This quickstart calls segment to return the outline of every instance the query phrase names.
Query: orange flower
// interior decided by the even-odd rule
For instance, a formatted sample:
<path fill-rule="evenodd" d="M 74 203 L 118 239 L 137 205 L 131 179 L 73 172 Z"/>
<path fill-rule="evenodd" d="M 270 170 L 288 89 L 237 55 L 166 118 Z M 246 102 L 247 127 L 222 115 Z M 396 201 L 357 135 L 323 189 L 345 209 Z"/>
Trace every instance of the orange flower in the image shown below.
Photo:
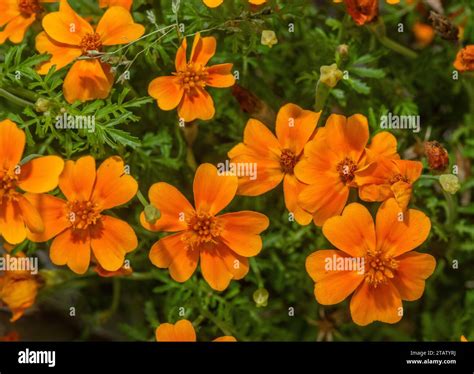
<path fill-rule="evenodd" d="M 35 193 L 43 193 L 53 190 L 58 184 L 58 179 L 64 167 L 64 162 L 60 157 L 54 156 L 37 157 L 21 165 L 21 159 L 25 145 L 25 133 L 18 128 L 16 124 L 8 119 L 0 122 L 0 235 L 8 242 L 12 244 L 19 244 L 26 238 L 27 230 L 38 233 L 44 231 L 44 225 L 38 212 L 21 193 L 20 190 Z"/>
<path fill-rule="evenodd" d="M 258 196 L 274 188 L 283 180 L 285 203 L 288 210 L 293 213 L 296 221 L 301 224 L 308 224 L 313 216 L 297 205 L 297 197 L 305 185 L 294 176 L 294 169 L 302 156 L 304 147 L 315 131 L 321 112 L 317 113 L 305 110 L 294 104 L 287 104 L 280 109 L 276 122 L 276 136 L 263 124 L 259 121 L 254 119 L 249 120 L 244 131 L 244 143 L 237 144 L 228 154 L 231 164 L 256 164 L 256 176 L 246 176 L 239 178 L 239 185 L 238 194 L 252 196 Z"/>
<path fill-rule="evenodd" d="M 366 166 L 365 148 L 369 137 L 369 133 L 367 120 L 364 116 L 357 114 L 347 118 L 341 115 L 332 114 L 328 119 L 324 128 L 319 128 L 313 140 L 307 143 L 304 149 L 304 157 L 296 166 L 294 170 L 296 178 L 302 182 L 308 184 L 301 192 L 298 197 L 298 204 L 313 215 L 313 222 L 320 227 L 326 219 L 341 213 L 347 201 L 351 187 L 357 187 L 356 172 Z"/>
<path fill-rule="evenodd" d="M 432 255 L 411 251 L 422 244 L 429 235 L 431 224 L 429 219 L 423 212 L 410 209 L 404 215 L 405 221 L 399 221 L 400 208 L 394 199 L 389 199 L 382 204 L 377 213 L 375 224 L 368 210 L 362 204 L 352 203 L 346 207 L 342 215 L 328 219 L 323 226 L 323 234 L 338 250 L 318 250 L 306 258 L 306 268 L 308 273 L 315 282 L 314 294 L 319 303 L 325 305 L 333 305 L 341 302 L 354 292 L 350 304 L 352 319 L 356 324 L 364 326 L 375 321 L 395 323 L 401 320 L 403 313 L 402 300 L 411 301 L 419 299 L 423 293 L 426 279 L 434 272 L 436 262 Z"/>
<path fill-rule="evenodd" d="M 146 221 L 144 213 L 140 216 L 141 223 L 147 230 L 156 231 L 176 232 L 154 243 L 149 255 L 151 262 L 159 268 L 169 268 L 171 277 L 178 282 L 185 282 L 193 275 L 200 257 L 202 274 L 209 285 L 214 289 L 220 291 L 226 289 L 232 279 L 242 279 L 249 270 L 248 257 L 256 256 L 262 248 L 260 233 L 268 227 L 269 221 L 265 215 L 256 212 L 246 211 L 216 215 L 232 201 L 238 188 L 238 177 L 219 175 L 216 167 L 210 164 L 202 164 L 197 169 L 193 184 L 195 209 L 177 189 L 166 183 L 156 183 L 149 190 L 150 201 L 161 213 L 161 218 L 153 224 Z"/>
<path fill-rule="evenodd" d="M 222 88 L 229 87 L 235 83 L 235 79 L 231 72 L 232 64 L 228 63 L 210 66 L 205 66 L 214 55 L 216 50 L 216 39 L 212 37 L 201 37 L 199 33 L 195 36 L 189 63 L 186 58 L 187 42 L 184 38 L 176 56 L 175 65 L 176 72 L 171 76 L 158 77 L 150 83 L 148 89 L 149 95 L 156 99 L 159 107 L 163 110 L 171 110 L 178 107 L 178 114 L 186 123 L 197 119 L 209 120 L 214 116 L 215 110 L 212 98 L 205 89 L 206 86 Z"/>
<path fill-rule="evenodd" d="M 161 324 L 156 330 L 155 334 L 157 342 L 196 342 L 197 340 L 195 330 L 191 322 L 185 319 L 179 321 L 175 324 L 165 323 Z M 224 336 L 214 339 L 214 342 L 234 342 L 237 340 L 232 336 Z"/>
<path fill-rule="evenodd" d="M 212 8 L 220 6 L 224 1 L 225 0 L 203 0 L 204 4 L 207 6 Z M 253 5 L 261 5 L 265 3 L 267 1 L 265 0 L 248 0 L 249 3 Z"/>
<path fill-rule="evenodd" d="M 95 160 L 90 156 L 85 156 L 75 162 L 67 161 L 63 172 L 60 177 L 59 186 L 68 201 L 48 195 L 27 194 L 27 198 L 39 211 L 46 227 L 42 234 L 30 233 L 27 238 L 35 242 L 41 242 L 46 241 L 54 237 L 50 250 L 50 256 L 53 263 L 57 265 L 66 265 L 77 274 L 82 274 L 86 272 L 89 266 L 91 258 L 91 248 L 97 263 L 104 269 L 108 271 L 117 271 L 123 265 L 125 254 L 134 250 L 137 246 L 137 239 L 133 230 L 126 222 L 108 215 L 102 215 L 103 211 L 126 203 L 135 196 L 138 186 L 134 178 L 124 173 L 124 164 L 121 158 L 116 156 L 106 159 L 97 170 Z"/>
<path fill-rule="evenodd" d="M 4 274 L 0 275 L 0 300 L 8 306 L 12 313 L 12 317 L 9 321 L 13 322 L 19 319 L 24 314 L 25 310 L 34 305 L 36 298 L 39 286 L 38 278 L 29 271 L 22 271 L 16 270 L 14 271 L 5 271 Z M 25 257 L 24 253 L 20 253 L 16 257 Z"/>
<path fill-rule="evenodd" d="M 41 4 L 46 3 L 56 2 L 59 0 L 2 0 L 0 3 L 0 27 L 4 27 L 3 31 L 0 31 L 0 44 L 2 44 L 8 39 L 14 43 L 20 43 L 24 38 L 26 31 L 37 18 L 44 10 Z"/>
<path fill-rule="evenodd" d="M 99 0 L 99 6 L 102 8 L 116 6 L 121 6 L 130 11 L 131 8 L 133 4 L 133 0 Z"/>
<path fill-rule="evenodd" d="M 467 46 L 460 50 L 457 55 L 454 63 L 454 67 L 461 72 L 470 71 L 474 71 L 474 45 L 467 45 Z"/>
<path fill-rule="evenodd" d="M 359 186 L 359 196 L 362 200 L 371 202 L 376 201 L 384 201 L 389 198 L 394 197 L 402 211 L 405 211 L 411 198 L 413 185 L 420 177 L 423 167 L 422 163 L 418 161 L 387 159 L 383 158 L 377 162 L 373 169 L 369 167 L 356 173 Z"/>
<path fill-rule="evenodd" d="M 134 22 L 129 12 L 123 7 L 111 7 L 106 11 L 95 29 L 72 9 L 66 0 L 61 0 L 59 11 L 51 13 L 45 16 L 42 23 L 45 31 L 40 33 L 36 38 L 36 49 L 41 53 L 48 53 L 52 55 L 51 60 L 41 65 L 37 72 L 45 75 L 54 64 L 58 70 L 73 62 L 71 67 L 64 80 L 63 89 L 64 96 L 68 102 L 72 103 L 76 100 L 84 101 L 105 98 L 109 95 L 113 82 L 113 76 L 110 70 L 110 66 L 91 55 L 91 51 L 102 51 L 102 47 L 130 43 L 143 35 L 145 27 Z M 81 55 L 84 59 L 78 59 Z"/>
<path fill-rule="evenodd" d="M 435 31 L 433 27 L 427 24 L 420 22 L 416 22 L 413 27 L 413 31 L 418 44 L 421 48 L 427 47 L 427 46 L 431 44 L 435 36 Z"/>

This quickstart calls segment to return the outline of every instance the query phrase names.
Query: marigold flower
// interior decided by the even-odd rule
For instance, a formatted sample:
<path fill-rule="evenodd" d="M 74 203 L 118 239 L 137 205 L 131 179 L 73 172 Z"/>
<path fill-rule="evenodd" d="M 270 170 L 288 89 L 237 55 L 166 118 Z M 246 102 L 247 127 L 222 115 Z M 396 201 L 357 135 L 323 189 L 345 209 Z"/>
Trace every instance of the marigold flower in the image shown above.
<path fill-rule="evenodd" d="M 389 198 L 394 197 L 402 211 L 405 211 L 411 198 L 413 185 L 419 178 L 422 172 L 423 164 L 418 161 L 390 159 L 386 158 L 380 158 L 376 164 L 363 170 L 356 172 L 359 185 L 359 196 L 362 200 L 371 202 L 376 201 L 384 201 Z"/>
<path fill-rule="evenodd" d="M 199 33 L 195 36 L 189 63 L 186 58 L 187 42 L 184 38 L 176 56 L 175 63 L 176 72 L 171 76 L 158 77 L 150 83 L 148 89 L 149 95 L 156 99 L 159 107 L 163 110 L 171 110 L 178 107 L 178 115 L 186 122 L 190 122 L 196 119 L 209 120 L 214 116 L 215 110 L 212 98 L 206 91 L 205 86 L 222 88 L 229 87 L 235 83 L 235 79 L 231 71 L 233 65 L 229 63 L 206 66 L 210 59 L 214 56 L 216 49 L 216 39 L 212 37 L 201 37 Z"/>
<path fill-rule="evenodd" d="M 163 323 L 157 328 L 155 333 L 156 337 L 156 341 L 161 342 L 195 342 L 197 341 L 195 329 L 190 321 L 184 319 L 179 321 L 175 324 L 167 323 Z M 223 336 L 218 338 L 214 339 L 214 342 L 234 342 L 236 341 L 235 337 L 231 336 Z"/>
<path fill-rule="evenodd" d="M 214 8 L 219 6 L 225 1 L 223 0 L 203 0 L 204 4 L 209 7 L 212 8 Z M 253 5 L 261 5 L 265 3 L 267 1 L 265 0 L 248 0 L 249 3 Z"/>
<path fill-rule="evenodd" d="M 262 248 L 260 233 L 268 227 L 269 221 L 265 215 L 256 212 L 246 211 L 216 215 L 232 201 L 238 188 L 238 178 L 234 176 L 219 175 L 216 167 L 210 164 L 202 164 L 197 169 L 193 183 L 195 209 L 176 188 L 166 183 L 155 183 L 149 190 L 150 202 L 160 210 L 161 216 L 154 224 L 148 223 L 143 212 L 140 217 L 141 225 L 151 231 L 175 232 L 176 233 L 163 238 L 154 244 L 149 255 L 151 262 L 159 268 L 169 268 L 170 275 L 176 282 L 184 282 L 190 278 L 197 267 L 200 258 L 201 271 L 206 282 L 215 290 L 221 291 L 227 288 L 232 279 L 242 279 L 249 270 L 248 257 L 256 256 Z"/>
<path fill-rule="evenodd" d="M 358 186 L 356 179 L 356 171 L 360 170 L 366 166 L 365 148 L 369 138 L 368 123 L 366 117 L 357 114 L 347 118 L 341 115 L 332 114 L 328 119 L 324 128 L 319 128 L 313 140 L 307 143 L 304 149 L 304 157 L 295 167 L 294 172 L 297 179 L 309 185 L 302 189 L 297 200 L 299 206 L 312 214 L 314 223 L 320 227 L 326 219 L 341 213 L 348 199 L 350 188 Z"/>
<path fill-rule="evenodd" d="M 38 277 L 32 274 L 28 271 L 13 270 L 9 271 L 5 271 L 0 277 L 0 301 L 1 301 L 8 306 L 12 313 L 12 317 L 9 321 L 13 322 L 19 319 L 24 314 L 25 310 L 34 305 L 39 287 Z M 24 253 L 20 253 L 16 257 L 24 257 Z"/>
<path fill-rule="evenodd" d="M 454 67 L 459 71 L 461 72 L 470 71 L 474 71 L 474 45 L 467 45 L 467 46 L 460 50 L 457 55 L 454 63 Z"/>
<path fill-rule="evenodd" d="M 134 22 L 129 12 L 121 6 L 115 6 L 107 9 L 95 29 L 83 18 L 78 15 L 70 6 L 66 0 L 61 0 L 59 11 L 51 13 L 45 16 L 42 22 L 45 31 L 40 33 L 36 38 L 36 49 L 41 53 L 48 53 L 52 55 L 50 61 L 41 65 L 37 71 L 41 74 L 47 74 L 50 68 L 55 65 L 57 70 L 73 63 L 64 80 L 63 91 L 65 98 L 70 104 L 77 100 L 84 101 L 106 98 L 109 94 L 114 80 L 108 64 L 103 62 L 91 55 L 91 51 L 101 52 L 103 47 L 130 43 L 143 35 L 144 27 Z"/>
<path fill-rule="evenodd" d="M 45 229 L 42 234 L 30 233 L 27 238 L 35 242 L 43 242 L 53 238 L 50 250 L 50 258 L 55 265 L 66 265 L 77 274 L 82 274 L 86 272 L 91 260 L 91 249 L 97 263 L 104 269 L 108 271 L 116 271 L 122 267 L 126 253 L 133 251 L 137 246 L 137 238 L 133 230 L 128 223 L 114 217 L 102 214 L 103 211 L 126 203 L 135 196 L 138 188 L 137 183 L 133 177 L 124 173 L 124 164 L 121 158 L 116 156 L 106 159 L 97 170 L 95 160 L 90 156 L 85 156 L 75 161 L 67 161 L 63 172 L 60 177 L 59 187 L 68 201 L 49 195 L 26 194 L 28 199 L 39 211 L 44 223 Z"/>
<path fill-rule="evenodd" d="M 44 10 L 41 4 L 56 2 L 59 0 L 4 0 L 0 2 L 0 27 L 4 27 L 3 31 L 0 31 L 0 44 L 2 44 L 8 39 L 14 43 L 20 43 L 24 38 L 26 31 Z"/>
<path fill-rule="evenodd" d="M 28 230 L 32 232 L 41 233 L 45 228 L 38 212 L 23 195 L 21 191 L 36 193 L 43 193 L 53 190 L 58 184 L 58 179 L 64 167 L 64 162 L 60 157 L 54 156 L 37 157 L 22 165 L 21 160 L 25 145 L 25 133 L 17 127 L 15 123 L 7 119 L 0 122 L 0 234 L 8 243 L 15 244 L 21 243 L 26 237 Z"/>
<path fill-rule="evenodd" d="M 130 11 L 131 8 L 133 4 L 133 0 L 99 0 L 99 4 L 100 8 L 103 8 L 115 6 L 121 6 L 129 11 Z"/>
<path fill-rule="evenodd" d="M 422 297 L 426 279 L 434 272 L 436 261 L 432 255 L 411 251 L 422 244 L 429 235 L 431 224 L 429 219 L 423 212 L 411 209 L 405 212 L 403 221 L 400 220 L 400 209 L 395 199 L 389 199 L 382 204 L 377 213 L 375 225 L 372 217 L 367 209 L 361 204 L 353 203 L 347 206 L 341 216 L 332 217 L 323 224 L 323 234 L 338 250 L 318 250 L 306 258 L 306 270 L 315 282 L 314 294 L 319 303 L 325 305 L 333 305 L 341 302 L 353 293 L 350 304 L 352 319 L 356 324 L 364 326 L 376 321 L 395 323 L 401 320 L 403 313 L 402 300 L 413 301 Z M 329 261 L 335 260 L 345 263 L 360 259 L 361 267 L 344 268 L 328 266 Z"/>
<path fill-rule="evenodd" d="M 255 164 L 257 168 L 257 177 L 245 176 L 239 178 L 239 195 L 258 196 L 271 190 L 277 186 L 283 181 L 285 204 L 288 210 L 293 213 L 296 221 L 301 224 L 309 224 L 312 216 L 297 204 L 298 195 L 306 185 L 298 180 L 294 173 L 294 169 L 302 157 L 304 147 L 315 131 L 321 112 L 316 112 L 305 110 L 294 104 L 287 104 L 280 109 L 276 121 L 276 136 L 263 124 L 259 121 L 254 119 L 249 120 L 244 131 L 244 142 L 237 145 L 227 153 L 232 164 Z"/>

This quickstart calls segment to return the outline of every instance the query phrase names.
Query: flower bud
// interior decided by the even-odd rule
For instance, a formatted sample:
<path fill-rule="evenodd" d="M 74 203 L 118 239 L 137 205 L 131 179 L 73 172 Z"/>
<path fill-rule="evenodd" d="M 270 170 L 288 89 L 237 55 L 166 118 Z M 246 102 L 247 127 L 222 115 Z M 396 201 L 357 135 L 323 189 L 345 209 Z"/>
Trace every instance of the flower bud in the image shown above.
<path fill-rule="evenodd" d="M 325 66 L 321 66 L 320 71 L 320 76 L 319 81 L 323 83 L 327 86 L 331 88 L 334 88 L 341 79 L 342 79 L 343 75 L 342 71 L 338 69 L 338 68 L 337 64 L 331 64 L 333 65 Z"/>
<path fill-rule="evenodd" d="M 440 176 L 439 181 L 443 189 L 450 194 L 456 194 L 456 192 L 461 188 L 460 184 L 459 179 L 456 175 L 452 174 L 444 174 Z"/>
<path fill-rule="evenodd" d="M 424 146 L 427 159 L 428 163 L 430 169 L 438 171 L 445 171 L 449 164 L 449 156 L 447 151 L 439 142 L 435 141 L 425 142 Z"/>
<path fill-rule="evenodd" d="M 349 46 L 346 44 L 340 44 L 337 48 L 336 50 L 338 55 L 343 59 L 347 58 L 349 54 Z"/>
<path fill-rule="evenodd" d="M 161 217 L 161 213 L 160 212 L 156 207 L 151 204 L 149 205 L 147 205 L 144 210 L 145 218 L 148 223 L 153 224 Z"/>
<path fill-rule="evenodd" d="M 50 108 L 50 104 L 51 104 L 50 100 L 44 98 L 40 98 L 36 101 L 35 106 L 35 110 L 38 112 L 47 112 Z"/>
<path fill-rule="evenodd" d="M 261 44 L 264 45 L 269 46 L 267 47 L 272 48 L 272 46 L 278 43 L 278 40 L 276 34 L 273 30 L 263 30 L 261 36 Z"/>
<path fill-rule="evenodd" d="M 267 290 L 264 288 L 260 288 L 256 290 L 253 295 L 254 302 L 255 302 L 257 307 L 266 307 L 268 303 L 269 294 Z"/>

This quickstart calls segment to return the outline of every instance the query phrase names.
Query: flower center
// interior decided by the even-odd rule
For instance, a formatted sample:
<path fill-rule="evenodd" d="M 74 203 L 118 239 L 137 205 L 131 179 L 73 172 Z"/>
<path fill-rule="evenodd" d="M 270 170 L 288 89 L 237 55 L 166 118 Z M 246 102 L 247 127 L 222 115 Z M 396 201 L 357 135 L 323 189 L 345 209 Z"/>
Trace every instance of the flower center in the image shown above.
<path fill-rule="evenodd" d="M 39 3 L 39 0 L 18 0 L 18 6 L 19 10 L 22 15 L 29 16 L 33 14 L 37 14 L 42 12 L 44 10 L 43 9 Z"/>
<path fill-rule="evenodd" d="M 82 48 L 83 55 L 87 55 L 89 51 L 100 51 L 102 47 L 101 36 L 97 33 L 87 33 L 82 39 L 80 44 L 81 50 Z"/>
<path fill-rule="evenodd" d="M 398 267 L 399 262 L 393 259 L 393 257 L 389 256 L 379 250 L 374 252 L 368 252 L 365 258 L 365 280 L 372 286 L 376 288 L 379 284 L 386 283 L 388 279 L 394 278 L 394 272 Z"/>
<path fill-rule="evenodd" d="M 207 68 L 199 64 L 189 63 L 184 71 L 180 71 L 175 74 L 181 79 L 181 83 L 187 93 L 188 92 L 193 91 L 200 87 L 203 88 L 206 86 L 206 82 L 209 75 Z"/>
<path fill-rule="evenodd" d="M 297 162 L 297 157 L 292 151 L 288 149 L 283 149 L 280 158 L 280 163 L 281 169 L 284 173 L 293 174 L 294 168 Z"/>
<path fill-rule="evenodd" d="M 68 213 L 68 218 L 71 223 L 73 228 L 79 230 L 88 228 L 89 226 L 94 225 L 101 219 L 100 212 L 97 204 L 90 201 L 81 201 L 75 200 L 67 203 Z"/>
<path fill-rule="evenodd" d="M 354 174 L 357 169 L 357 164 L 348 157 L 345 157 L 343 161 L 339 162 L 337 166 L 337 172 L 339 173 L 340 179 L 344 184 L 346 184 L 352 182 L 354 178 Z"/>
<path fill-rule="evenodd" d="M 13 199 L 16 194 L 16 188 L 19 177 L 19 176 L 14 173 L 5 170 L 3 176 L 0 180 L 0 198 L 4 199 L 9 200 Z"/>
<path fill-rule="evenodd" d="M 390 184 L 394 184 L 400 181 L 402 181 L 406 183 L 410 183 L 409 179 L 401 174 L 396 174 L 398 175 L 393 176 L 389 181 Z"/>
<path fill-rule="evenodd" d="M 194 215 L 189 219 L 188 224 L 188 230 L 192 233 L 189 244 L 192 246 L 201 244 L 206 243 L 215 243 L 217 238 L 220 236 L 222 230 L 220 226 L 217 218 L 207 213 L 199 212 Z"/>

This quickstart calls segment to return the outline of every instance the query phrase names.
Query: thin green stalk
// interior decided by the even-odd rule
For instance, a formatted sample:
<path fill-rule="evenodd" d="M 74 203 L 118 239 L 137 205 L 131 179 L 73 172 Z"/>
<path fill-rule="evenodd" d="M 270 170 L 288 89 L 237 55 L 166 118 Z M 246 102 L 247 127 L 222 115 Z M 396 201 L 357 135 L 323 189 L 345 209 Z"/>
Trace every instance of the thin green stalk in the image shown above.
<path fill-rule="evenodd" d="M 6 90 L 2 88 L 0 88 L 0 97 L 2 97 L 17 105 L 24 107 L 27 106 L 34 107 L 34 103 L 32 103 L 16 96 Z"/>

